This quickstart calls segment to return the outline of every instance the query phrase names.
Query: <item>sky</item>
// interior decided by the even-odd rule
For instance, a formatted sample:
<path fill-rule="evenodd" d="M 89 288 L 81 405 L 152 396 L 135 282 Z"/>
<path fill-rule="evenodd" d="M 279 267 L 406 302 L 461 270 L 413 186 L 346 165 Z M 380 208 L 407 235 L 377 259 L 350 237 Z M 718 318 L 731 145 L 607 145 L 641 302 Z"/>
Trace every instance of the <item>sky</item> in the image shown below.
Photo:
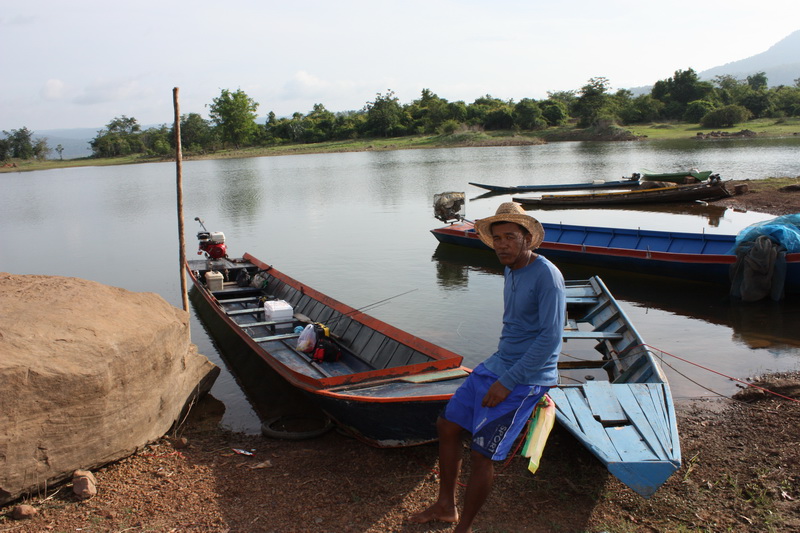
<path fill-rule="evenodd" d="M 800 27 L 800 3 L 796 0 L 672 0 L 665 2 L 634 0 L 325 0 L 290 1 L 258 0 L 139 0 L 124 2 L 85 0 L 0 0 L 0 130 L 27 129 L 101 128 L 118 116 L 134 117 L 142 126 L 173 123 L 173 88 L 179 87 L 180 114 L 197 113 L 208 119 L 208 105 L 224 90 L 242 90 L 259 104 L 257 115 L 291 116 L 295 112 L 306 114 L 319 102 L 333 112 L 361 109 L 378 94 L 392 90 L 403 105 L 418 99 L 425 87 L 444 99 L 469 103 L 486 94 L 499 99 L 546 98 L 548 92 L 580 89 L 592 77 L 605 76 L 613 89 L 643 86 L 671 77 L 676 70 L 704 70 L 761 53 Z"/>

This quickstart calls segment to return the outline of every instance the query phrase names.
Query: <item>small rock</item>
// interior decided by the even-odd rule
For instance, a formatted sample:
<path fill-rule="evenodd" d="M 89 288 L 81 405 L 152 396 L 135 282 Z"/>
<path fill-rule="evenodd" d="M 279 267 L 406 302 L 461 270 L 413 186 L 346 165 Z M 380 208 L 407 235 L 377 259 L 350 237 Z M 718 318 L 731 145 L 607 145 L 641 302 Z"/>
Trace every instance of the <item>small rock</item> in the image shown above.
<path fill-rule="evenodd" d="M 39 511 L 31 505 L 22 504 L 14 507 L 12 514 L 12 518 L 16 520 L 29 519 L 36 515 Z"/>
<path fill-rule="evenodd" d="M 76 470 L 73 474 L 73 492 L 81 499 L 89 499 L 97 494 L 96 480 L 92 472 L 85 470 Z"/>
<path fill-rule="evenodd" d="M 188 439 L 185 437 L 181 437 L 179 438 L 171 439 L 171 443 L 174 449 L 183 449 L 187 447 L 188 447 Z"/>

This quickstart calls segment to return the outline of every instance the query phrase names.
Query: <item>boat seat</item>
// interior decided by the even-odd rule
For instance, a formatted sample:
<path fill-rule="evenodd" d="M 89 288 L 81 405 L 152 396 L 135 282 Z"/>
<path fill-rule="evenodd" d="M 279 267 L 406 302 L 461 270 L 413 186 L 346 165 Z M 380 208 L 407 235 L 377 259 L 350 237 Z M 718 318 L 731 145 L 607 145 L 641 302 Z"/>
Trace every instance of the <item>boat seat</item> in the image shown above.
<path fill-rule="evenodd" d="M 581 339 L 614 340 L 623 339 L 623 333 L 603 331 L 565 331 L 561 334 L 564 340 Z"/>

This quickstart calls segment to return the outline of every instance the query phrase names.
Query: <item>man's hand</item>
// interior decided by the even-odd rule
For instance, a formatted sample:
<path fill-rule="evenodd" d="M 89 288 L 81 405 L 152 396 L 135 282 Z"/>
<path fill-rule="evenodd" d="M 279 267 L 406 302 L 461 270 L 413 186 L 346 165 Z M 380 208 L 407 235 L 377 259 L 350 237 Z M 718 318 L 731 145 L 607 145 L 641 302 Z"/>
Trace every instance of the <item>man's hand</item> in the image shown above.
<path fill-rule="evenodd" d="M 501 384 L 500 381 L 496 381 L 489 389 L 483 399 L 482 404 L 483 407 L 494 407 L 503 401 L 504 401 L 511 391 Z"/>

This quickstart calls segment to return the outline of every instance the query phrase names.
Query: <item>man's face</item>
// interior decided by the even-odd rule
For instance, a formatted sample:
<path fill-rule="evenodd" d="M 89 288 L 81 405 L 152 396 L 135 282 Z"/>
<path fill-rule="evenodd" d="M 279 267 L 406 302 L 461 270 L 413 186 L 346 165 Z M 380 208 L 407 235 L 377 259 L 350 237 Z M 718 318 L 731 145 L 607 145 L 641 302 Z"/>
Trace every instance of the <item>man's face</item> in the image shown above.
<path fill-rule="evenodd" d="M 494 249 L 498 258 L 502 264 L 513 268 L 525 265 L 521 264 L 527 260 L 528 256 L 526 252 L 530 247 L 530 242 L 531 236 L 522 230 L 520 226 L 514 223 L 498 223 L 491 226 L 491 232 Z"/>

